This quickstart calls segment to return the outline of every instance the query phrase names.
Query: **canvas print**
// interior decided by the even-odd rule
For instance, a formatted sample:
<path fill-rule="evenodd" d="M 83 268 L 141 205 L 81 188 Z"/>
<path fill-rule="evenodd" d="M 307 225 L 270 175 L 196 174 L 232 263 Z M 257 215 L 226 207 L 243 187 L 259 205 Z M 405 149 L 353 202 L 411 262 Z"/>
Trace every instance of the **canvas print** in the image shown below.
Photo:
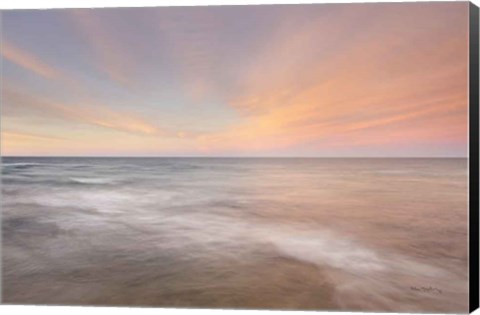
<path fill-rule="evenodd" d="M 2 188 L 2 303 L 13 304 L 182 307 L 195 308 L 371 311 L 460 313 L 468 310 L 468 19 L 469 2 L 327 4 L 27 10 L 2 10 L 1 53 L 2 57 L 1 120 Z"/>

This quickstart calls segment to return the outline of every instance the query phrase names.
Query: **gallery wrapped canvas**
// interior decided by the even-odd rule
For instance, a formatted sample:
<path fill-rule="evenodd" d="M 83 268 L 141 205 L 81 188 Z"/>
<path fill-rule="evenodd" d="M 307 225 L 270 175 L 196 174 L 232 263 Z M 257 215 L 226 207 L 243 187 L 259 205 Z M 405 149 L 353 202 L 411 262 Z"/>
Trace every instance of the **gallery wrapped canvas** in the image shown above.
<path fill-rule="evenodd" d="M 26 10 L 2 10 L 1 52 L 2 58 L 1 116 L 2 302 L 8 304 L 181 307 L 194 308 L 464 313 L 478 307 L 478 7 L 468 2 L 420 2 L 410 3 L 318 4 Z"/>

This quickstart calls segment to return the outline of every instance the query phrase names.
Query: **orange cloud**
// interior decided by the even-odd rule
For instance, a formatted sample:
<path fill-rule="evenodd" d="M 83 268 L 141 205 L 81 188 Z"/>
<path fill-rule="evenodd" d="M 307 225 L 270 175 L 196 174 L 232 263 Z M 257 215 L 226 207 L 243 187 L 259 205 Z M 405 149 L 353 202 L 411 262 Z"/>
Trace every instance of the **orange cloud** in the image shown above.
<path fill-rule="evenodd" d="M 62 77 L 62 73 L 53 67 L 42 61 L 35 56 L 27 52 L 4 40 L 3 39 L 1 49 L 3 57 L 8 60 L 22 67 L 27 70 L 31 71 L 45 78 L 50 79 L 57 79 Z"/>
<path fill-rule="evenodd" d="M 389 142 L 393 129 L 397 138 L 402 134 L 409 135 L 411 144 L 420 143 L 431 143 L 433 139 L 454 139 L 466 147 L 467 135 L 467 26 L 463 21 L 467 8 L 453 5 L 452 11 L 445 10 L 435 11 L 426 6 L 410 12 L 407 25 L 403 15 L 393 9 L 348 13 L 343 14 L 346 22 L 340 28 L 333 30 L 324 26 L 337 25 L 329 17 L 305 23 L 300 27 L 280 28 L 279 36 L 266 43 L 264 51 L 252 65 L 252 69 L 246 69 L 244 92 L 233 97 L 230 104 L 244 116 L 243 121 L 225 132 L 203 136 L 200 140 L 202 148 L 208 148 L 213 151 L 222 149 L 242 151 L 266 150 L 290 148 L 293 152 L 305 143 L 316 143 L 326 145 L 338 145 L 324 140 L 349 135 L 341 141 L 343 146 L 349 147 L 348 138 L 354 143 L 374 141 L 378 146 Z M 335 54 L 326 52 L 321 48 L 335 46 Z M 445 25 L 440 17 L 444 17 L 453 23 Z M 374 129 L 376 136 L 363 130 Z M 362 33 L 355 30 L 362 22 Z M 448 120 L 452 114 L 459 119 Z M 361 139 L 362 135 L 368 135 L 369 139 Z M 320 45 L 316 38 L 322 38 Z"/>
<path fill-rule="evenodd" d="M 16 111 L 22 112 L 24 116 L 28 112 L 33 113 L 38 117 L 55 117 L 77 122 L 106 128 L 131 133 L 146 135 L 165 135 L 166 132 L 142 118 L 138 117 L 133 113 L 110 109 L 104 106 L 84 104 L 65 104 L 44 99 L 37 97 L 32 97 L 18 92 L 11 89 L 5 89 L 4 94 L 7 109 L 13 116 Z"/>
<path fill-rule="evenodd" d="M 6 131 L 2 130 L 0 136 L 2 145 L 1 146 L 2 155 L 10 154 L 11 155 L 30 153 L 33 147 L 38 151 L 39 149 L 47 152 L 53 148 L 60 146 L 65 146 L 65 139 L 60 137 L 52 136 L 48 136 L 37 134 L 32 134 L 20 132 L 16 132 Z"/>
<path fill-rule="evenodd" d="M 135 66 L 152 67 L 152 72 L 145 72 L 145 80 L 162 76 L 164 63 L 169 65 L 165 72 L 175 77 L 162 93 L 138 93 L 139 104 L 146 104 L 145 109 L 160 121 L 165 113 L 172 118 L 171 125 L 178 122 L 179 130 L 163 130 L 146 117 L 96 104 L 101 102 L 72 101 L 68 104 L 6 91 L 8 102 L 3 110 L 9 118 L 21 112 L 25 123 L 33 112 L 39 117 L 80 123 L 126 133 L 117 139 L 113 132 L 100 132 L 97 138 L 93 133 L 82 144 L 84 149 L 120 151 L 125 143 L 131 151 L 140 150 L 157 153 L 176 152 L 211 154 L 235 153 L 252 154 L 287 152 L 292 155 L 312 147 L 319 156 L 324 152 L 341 152 L 350 148 L 385 148 L 389 150 L 396 145 L 413 148 L 448 145 L 455 147 L 455 154 L 465 154 L 457 149 L 467 147 L 467 72 L 468 68 L 467 5 L 455 3 L 439 4 L 420 4 L 410 4 L 327 6 L 316 14 L 293 10 L 276 16 L 266 16 L 268 27 L 262 26 L 258 33 L 242 37 L 250 29 L 238 24 L 222 33 L 222 23 L 226 22 L 229 15 L 221 17 L 220 11 L 173 9 L 159 11 L 159 18 L 140 26 L 154 33 L 138 38 L 154 51 L 161 46 L 161 58 L 172 57 L 169 63 L 162 59 L 158 64 L 147 58 L 147 64 L 133 59 L 133 50 L 120 40 L 125 38 L 113 28 L 118 20 L 99 11 L 73 10 L 73 19 L 97 57 L 93 60 L 109 78 L 124 85 L 132 85 L 131 73 Z M 58 78 L 58 74 L 47 72 L 37 58 L 13 54 L 19 64 L 45 77 Z M 173 117 L 168 106 L 154 107 L 146 103 L 163 102 L 162 95 L 172 92 L 186 111 Z M 227 115 L 218 114 L 196 115 L 209 97 L 214 104 L 229 106 Z M 212 120 L 225 118 L 225 124 L 207 126 Z M 238 30 L 239 41 L 226 36 L 236 35 Z M 187 127 L 195 119 L 195 126 Z M 116 95 L 109 104 L 115 103 Z M 163 42 L 149 43 L 159 39 Z"/>
<path fill-rule="evenodd" d="M 49 141 L 64 140 L 66 139 L 60 137 L 54 136 L 48 136 L 36 134 L 33 134 L 18 132 L 2 131 L 2 136 L 12 139 L 27 140 L 27 141 L 31 140 L 36 141 Z"/>

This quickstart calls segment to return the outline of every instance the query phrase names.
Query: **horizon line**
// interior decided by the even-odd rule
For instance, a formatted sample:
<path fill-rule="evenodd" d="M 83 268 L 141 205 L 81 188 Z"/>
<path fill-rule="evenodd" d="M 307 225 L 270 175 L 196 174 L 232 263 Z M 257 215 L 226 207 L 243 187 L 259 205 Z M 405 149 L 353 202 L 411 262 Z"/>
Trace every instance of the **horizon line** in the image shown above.
<path fill-rule="evenodd" d="M 414 158 L 419 159 L 427 159 L 438 158 L 442 159 L 449 158 L 469 158 L 469 156 L 166 156 L 168 155 L 160 156 L 126 156 L 92 155 L 40 155 L 0 155 L 0 158 L 245 158 L 249 159 L 258 158 L 270 158 L 268 159 L 277 158 L 282 159 L 289 158 L 287 159 L 299 158 L 314 159 L 318 158 L 331 159 L 340 159 L 338 158 L 347 159 L 367 159 L 365 158 L 374 159 L 388 159 L 386 158 L 399 159 L 401 158 L 410 159 Z"/>

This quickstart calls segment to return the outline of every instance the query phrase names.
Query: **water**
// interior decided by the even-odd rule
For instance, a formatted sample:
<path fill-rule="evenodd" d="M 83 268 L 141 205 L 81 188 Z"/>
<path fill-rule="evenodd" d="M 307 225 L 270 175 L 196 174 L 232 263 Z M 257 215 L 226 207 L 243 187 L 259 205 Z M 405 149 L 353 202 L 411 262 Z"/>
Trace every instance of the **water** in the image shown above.
<path fill-rule="evenodd" d="M 345 310 L 432 312 L 466 312 L 468 296 L 467 241 L 467 159 L 295 159 L 175 158 L 3 158 L 2 212 L 3 240 L 3 299 L 5 303 L 38 304 L 102 305 Z"/>

